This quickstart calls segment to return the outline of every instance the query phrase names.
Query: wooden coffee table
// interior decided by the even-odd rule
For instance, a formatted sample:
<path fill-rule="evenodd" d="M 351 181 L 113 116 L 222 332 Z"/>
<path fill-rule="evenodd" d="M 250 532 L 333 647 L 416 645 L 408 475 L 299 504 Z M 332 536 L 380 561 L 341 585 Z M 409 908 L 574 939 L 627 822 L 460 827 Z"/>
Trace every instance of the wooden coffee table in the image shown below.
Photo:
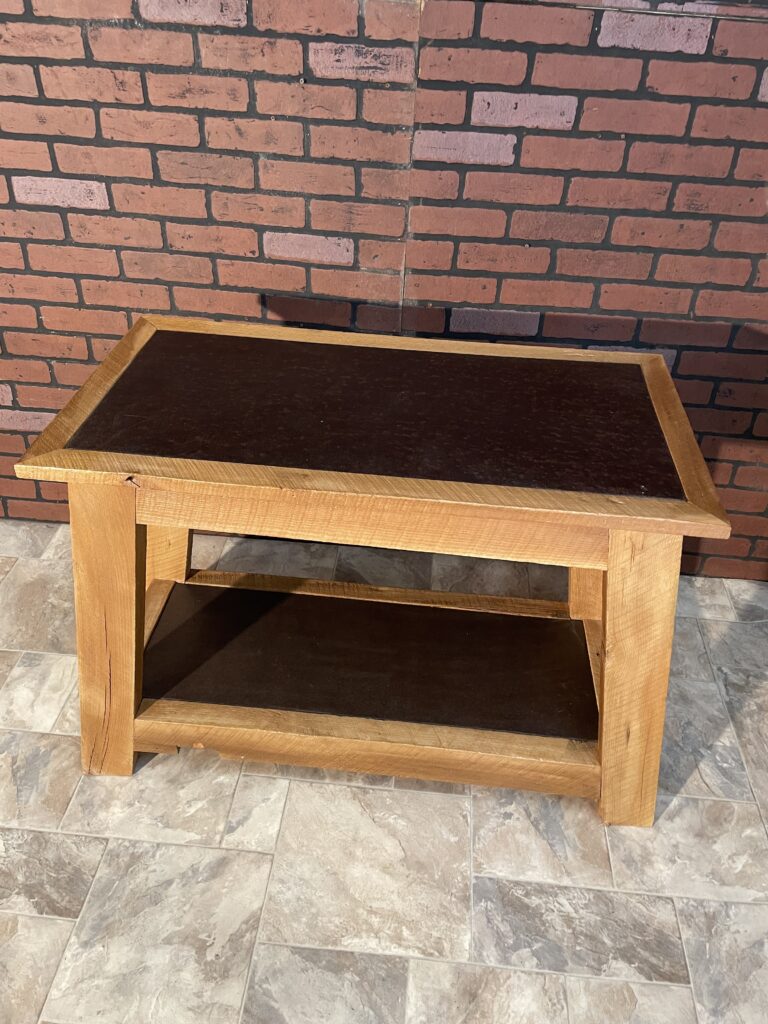
<path fill-rule="evenodd" d="M 131 774 L 136 751 L 169 751 L 181 746 L 210 747 L 227 756 L 523 788 L 594 798 L 605 821 L 645 826 L 653 822 L 682 537 L 725 538 L 730 529 L 666 368 L 660 355 L 389 337 L 149 316 L 141 318 L 17 465 L 18 476 L 69 484 L 80 678 L 83 770 L 94 774 Z M 506 559 L 570 567 L 568 602 L 426 591 L 190 569 L 191 529 Z"/>

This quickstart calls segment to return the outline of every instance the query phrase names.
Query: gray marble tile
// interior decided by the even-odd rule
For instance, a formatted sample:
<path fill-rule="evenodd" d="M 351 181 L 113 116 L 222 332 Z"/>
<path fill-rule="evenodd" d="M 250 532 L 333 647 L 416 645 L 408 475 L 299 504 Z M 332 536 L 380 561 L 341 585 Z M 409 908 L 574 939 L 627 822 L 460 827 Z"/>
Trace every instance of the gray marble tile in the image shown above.
<path fill-rule="evenodd" d="M 41 557 L 53 539 L 59 527 L 52 524 L 14 520 L 3 520 L 0 524 L 0 555 L 14 557 L 37 558 Z"/>
<path fill-rule="evenodd" d="M 448 795 L 294 782 L 289 790 L 261 930 L 262 940 L 288 944 L 338 947 L 363 952 L 383 952 L 463 959 L 469 952 L 469 828 L 467 800 Z"/>
<path fill-rule="evenodd" d="M 446 793 L 460 795 L 467 795 L 470 791 L 470 786 L 465 784 L 444 781 L 419 779 L 400 777 L 394 777 L 394 788 L 426 792 Z"/>
<path fill-rule="evenodd" d="M 225 546 L 230 539 L 226 534 L 206 534 L 194 532 L 193 536 L 191 556 L 191 567 L 198 569 L 212 569 L 216 568 Z"/>
<path fill-rule="evenodd" d="M 531 973 L 467 964 L 453 964 L 415 960 L 411 962 L 406 1022 L 410 1024 L 546 1024 L 568 1024 L 564 979 L 552 975 Z"/>
<path fill-rule="evenodd" d="M 567 600 L 568 592 L 568 572 L 567 568 L 560 566 L 543 565 L 531 563 L 528 567 L 529 588 L 530 598 L 548 600 Z"/>
<path fill-rule="evenodd" d="M 677 606 L 677 616 L 682 617 L 691 617 L 732 620 L 736 618 L 723 579 L 716 578 L 680 576 Z"/>
<path fill-rule="evenodd" d="M 271 859 L 260 854 L 112 840 L 107 849 L 48 996 L 44 1014 L 53 1021 L 77 1024 L 98 1020 L 102 1024 L 198 1024 L 202 1020 L 224 1024 L 236 1024 L 246 983 L 246 973 L 254 944 Z"/>
<path fill-rule="evenodd" d="M 673 795 L 680 793 L 692 796 L 708 796 L 735 799 L 753 799 L 736 736 L 719 689 L 712 679 L 696 680 L 681 676 L 671 678 L 667 704 L 659 787 L 661 792 Z"/>
<path fill-rule="evenodd" d="M 80 734 L 80 707 L 78 686 L 75 685 L 65 699 L 62 709 L 51 730 L 52 732 L 76 736 Z"/>
<path fill-rule="evenodd" d="M 22 652 L 16 651 L 10 651 L 0 650 L 0 688 L 2 687 L 21 656 Z"/>
<path fill-rule="evenodd" d="M 334 579 L 341 581 L 413 589 L 430 589 L 433 556 L 429 553 L 378 548 L 345 546 L 339 546 L 339 554 Z"/>
<path fill-rule="evenodd" d="M 687 984 L 688 976 L 672 900 L 663 897 L 516 882 L 479 876 L 474 881 L 474 958 L 484 963 L 627 980 L 643 980 Z"/>
<path fill-rule="evenodd" d="M 65 918 L 77 918 L 106 846 L 106 840 L 93 837 L 66 835 L 54 832 L 0 829 L 0 909 L 30 914 L 39 914 Z"/>
<path fill-rule="evenodd" d="M 756 621 L 768 619 L 768 582 L 729 579 L 723 581 L 732 603 L 737 619 L 744 621 Z"/>
<path fill-rule="evenodd" d="M 622 982 L 577 978 L 567 978 L 566 982 L 569 1012 L 569 1024 L 697 1024 L 691 988 L 655 984 Z"/>
<path fill-rule="evenodd" d="M 768 816 L 768 686 L 753 692 L 740 688 L 733 679 L 725 684 L 725 697 L 730 717 L 739 740 L 740 747 L 754 794 L 764 813 Z"/>
<path fill-rule="evenodd" d="M 217 844 L 226 824 L 228 810 L 239 774 L 239 762 L 222 758 L 213 752 L 182 748 L 178 754 L 158 755 L 142 755 L 131 777 L 83 776 L 61 826 L 69 831 L 155 841 L 165 841 L 186 844 Z"/>
<path fill-rule="evenodd" d="M 354 786 L 360 786 L 380 788 L 392 788 L 393 782 L 392 777 L 370 773 L 360 773 L 298 765 L 277 765 L 277 771 L 280 776 L 296 780 L 336 783 Z"/>
<path fill-rule="evenodd" d="M 51 730 L 63 707 L 65 701 L 77 679 L 77 664 L 75 656 L 67 655 L 27 652 L 22 654 L 0 689 L 0 728 L 26 729 L 43 732 Z"/>
<path fill-rule="evenodd" d="M 46 548 L 41 557 L 46 560 L 57 561 L 67 564 L 71 564 L 71 533 L 69 524 L 63 524 L 59 526 L 50 543 Z"/>
<path fill-rule="evenodd" d="M 0 913 L 0 1020 L 5 1024 L 36 1024 L 52 979 L 72 929 L 72 922 L 40 917 L 34 917 Z"/>
<path fill-rule="evenodd" d="M 287 780 L 253 775 L 242 775 L 239 780 L 221 844 L 223 847 L 272 853 L 278 835 L 289 784 Z"/>
<path fill-rule="evenodd" d="M 605 830 L 593 804 L 587 800 L 508 790 L 475 788 L 472 799 L 474 870 L 479 874 L 543 882 L 559 882 L 600 887 L 612 887 L 612 879 Z"/>
<path fill-rule="evenodd" d="M 712 680 L 712 672 L 699 628 L 699 621 L 694 618 L 685 618 L 677 617 L 676 622 L 670 672 L 671 677 L 684 676 L 694 679 Z"/>
<path fill-rule="evenodd" d="M 768 688 L 768 621 L 743 622 L 701 621 L 701 629 L 717 680 L 733 690 L 737 689 L 746 694 Z"/>
<path fill-rule="evenodd" d="M 701 898 L 765 901 L 768 897 L 768 839 L 756 804 L 678 797 L 658 800 L 656 820 L 652 828 L 612 827 L 607 828 L 616 888 Z"/>
<path fill-rule="evenodd" d="M 40 828 L 54 828 L 58 826 L 81 776 L 79 743 L 72 737 L 26 732 L 0 731 L 0 825 Z"/>
<path fill-rule="evenodd" d="M 438 591 L 501 596 L 528 596 L 528 568 L 526 564 L 502 560 L 474 558 L 441 554 L 437 554 L 433 556 L 432 575 L 432 589 Z"/>
<path fill-rule="evenodd" d="M 690 967 L 699 1024 L 765 1024 L 768 1002 L 768 908 L 764 906 L 683 900 L 678 903 L 680 924 Z"/>
<path fill-rule="evenodd" d="M 242 1024 L 374 1024 L 403 1024 L 407 977 L 407 961 L 401 958 L 316 949 L 289 948 L 258 943 L 256 947 L 251 975 L 242 1015 Z"/>
<path fill-rule="evenodd" d="M 335 545 L 304 541 L 264 538 L 228 538 L 217 567 L 223 571 L 238 571 L 292 577 L 323 579 L 332 579 L 338 550 Z"/>
<path fill-rule="evenodd" d="M 0 585 L 0 648 L 70 654 L 75 653 L 73 588 L 70 567 L 55 561 L 27 558 L 19 558 Z"/>
<path fill-rule="evenodd" d="M 16 558 L 12 557 L 0 556 L 0 580 L 1 582 L 16 562 Z"/>

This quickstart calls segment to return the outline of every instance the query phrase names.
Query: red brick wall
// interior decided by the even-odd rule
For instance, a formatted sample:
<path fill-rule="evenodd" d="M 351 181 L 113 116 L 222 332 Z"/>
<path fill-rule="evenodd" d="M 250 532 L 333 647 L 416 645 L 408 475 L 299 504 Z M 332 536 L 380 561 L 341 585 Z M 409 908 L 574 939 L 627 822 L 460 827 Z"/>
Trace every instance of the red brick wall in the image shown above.
<path fill-rule="evenodd" d="M 651 349 L 665 353 L 733 521 L 732 540 L 688 545 L 687 570 L 768 578 L 768 276 L 765 174 L 768 152 L 768 6 L 677 5 L 676 14 L 590 9 L 570 4 L 428 0 L 422 12 L 413 0 L 0 0 L 0 514 L 55 519 L 67 516 L 61 488 L 14 479 L 13 461 L 142 310 L 400 331 Z"/>

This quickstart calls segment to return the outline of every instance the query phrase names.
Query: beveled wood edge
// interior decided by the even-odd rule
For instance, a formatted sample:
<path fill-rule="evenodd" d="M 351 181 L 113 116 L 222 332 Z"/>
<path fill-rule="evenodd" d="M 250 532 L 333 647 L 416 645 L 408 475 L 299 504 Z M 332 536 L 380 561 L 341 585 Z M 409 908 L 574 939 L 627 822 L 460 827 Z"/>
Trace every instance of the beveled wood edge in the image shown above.
<path fill-rule="evenodd" d="M 284 577 L 251 573 L 193 569 L 184 579 L 175 581 L 184 584 L 212 586 L 226 588 L 247 589 L 342 599 L 359 600 L 518 616 L 565 619 L 569 618 L 567 602 L 489 595 L 481 595 L 377 586 L 340 581 Z"/>
<path fill-rule="evenodd" d="M 144 647 L 147 645 L 173 589 L 176 581 L 159 580 L 155 579 L 151 581 L 146 590 L 145 597 L 144 632 Z"/>

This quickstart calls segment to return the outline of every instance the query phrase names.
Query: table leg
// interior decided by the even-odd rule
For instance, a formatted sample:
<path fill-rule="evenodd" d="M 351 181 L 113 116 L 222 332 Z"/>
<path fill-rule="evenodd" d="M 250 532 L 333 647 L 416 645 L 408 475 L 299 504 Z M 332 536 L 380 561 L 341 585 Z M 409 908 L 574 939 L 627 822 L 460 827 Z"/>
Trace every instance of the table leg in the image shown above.
<path fill-rule="evenodd" d="M 599 746 L 602 773 L 600 811 L 606 823 L 645 826 L 653 825 L 664 722 L 667 687 L 672 647 L 682 538 L 663 534 L 611 531 L 605 591 L 604 621 L 604 651 Z"/>
<path fill-rule="evenodd" d="M 597 569 L 590 569 L 571 567 L 569 571 L 568 600 L 570 617 L 574 619 L 587 620 L 602 620 L 604 571 Z"/>
<path fill-rule="evenodd" d="M 69 485 L 77 631 L 77 647 L 80 684 L 82 769 L 87 774 L 131 775 L 134 761 L 134 720 L 141 694 L 146 543 L 146 528 L 136 524 L 135 489 L 128 485 L 105 485 L 86 483 Z"/>
<path fill-rule="evenodd" d="M 183 581 L 189 573 L 192 532 L 186 528 L 169 526 L 149 525 L 147 529 L 147 557 L 146 582 L 148 587 L 154 579 Z"/>

